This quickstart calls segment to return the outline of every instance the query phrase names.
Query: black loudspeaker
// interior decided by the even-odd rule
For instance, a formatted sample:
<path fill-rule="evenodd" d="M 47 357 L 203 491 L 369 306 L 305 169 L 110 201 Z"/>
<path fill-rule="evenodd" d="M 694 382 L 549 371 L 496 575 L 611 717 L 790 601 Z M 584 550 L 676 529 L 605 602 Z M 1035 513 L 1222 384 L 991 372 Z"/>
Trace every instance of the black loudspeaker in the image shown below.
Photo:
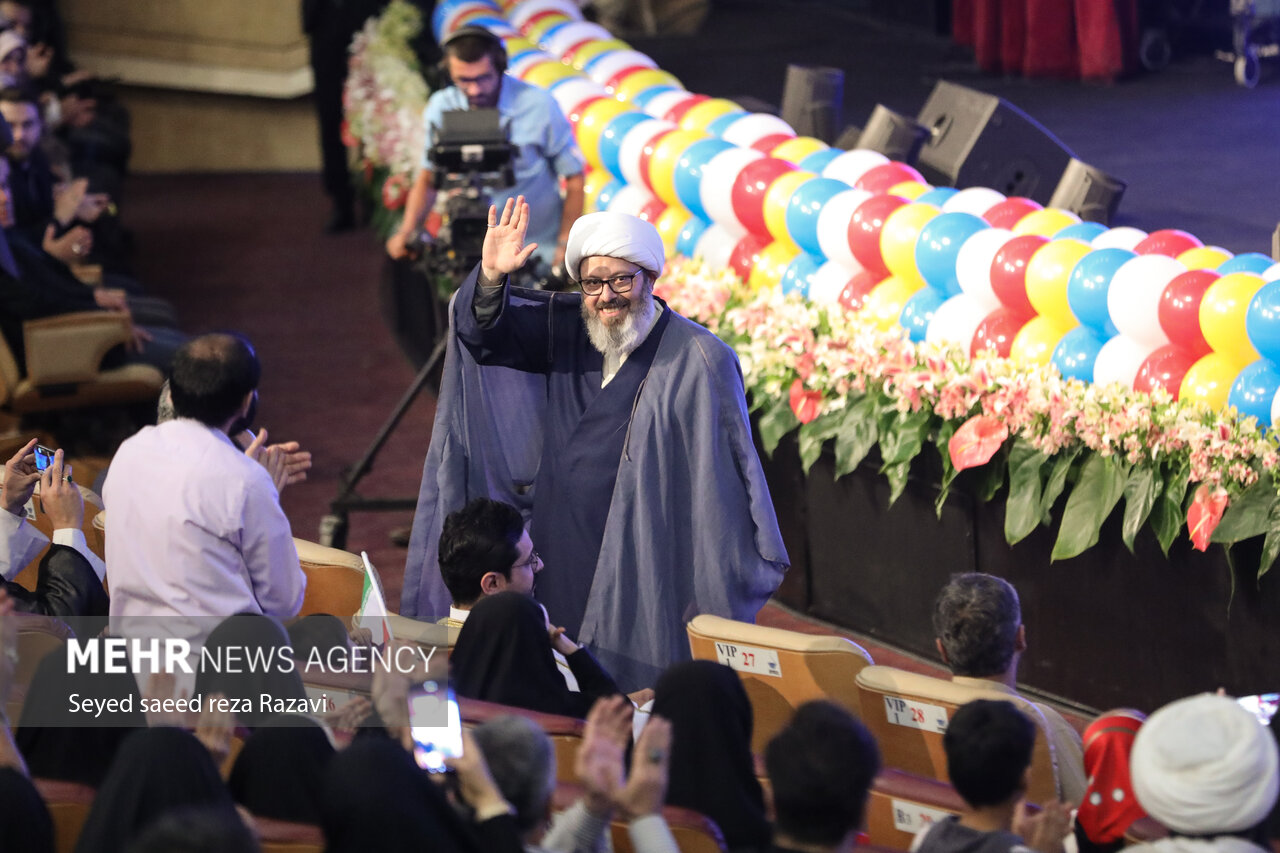
<path fill-rule="evenodd" d="M 1071 152 L 1047 130 L 1020 110 L 998 97 L 944 81 L 939 81 L 917 117 L 918 122 L 930 131 L 930 136 L 920 153 L 918 168 L 929 182 L 963 188 L 975 186 L 989 187 L 1010 196 L 1028 197 L 1047 205 L 1072 157 Z"/>
<path fill-rule="evenodd" d="M 835 68 L 788 65 L 786 73 L 784 92 L 781 105 L 781 116 L 800 136 L 810 136 L 829 143 L 835 138 L 837 128 L 841 126 L 841 110 L 843 99 L 844 71 Z"/>
<path fill-rule="evenodd" d="M 879 104 L 874 109 L 865 127 L 859 134 L 854 144 L 856 148 L 877 151 L 893 160 L 915 165 L 922 147 L 931 134 L 928 129 L 913 119 L 895 112 Z"/>
<path fill-rule="evenodd" d="M 1071 211 L 1085 220 L 1109 225 L 1127 186 L 1126 182 L 1109 175 L 1076 159 L 1072 158 L 1051 198 L 1048 206 Z"/>

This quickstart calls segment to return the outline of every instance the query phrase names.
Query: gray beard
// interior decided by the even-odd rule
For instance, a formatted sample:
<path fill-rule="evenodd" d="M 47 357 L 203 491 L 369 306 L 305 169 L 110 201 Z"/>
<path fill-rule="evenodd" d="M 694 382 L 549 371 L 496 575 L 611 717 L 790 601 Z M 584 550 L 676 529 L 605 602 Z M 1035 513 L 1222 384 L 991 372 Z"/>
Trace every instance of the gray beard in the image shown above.
<path fill-rule="evenodd" d="M 649 330 L 655 313 L 655 305 L 651 292 L 645 296 L 638 306 L 632 305 L 622 322 L 614 324 L 605 324 L 596 313 L 589 311 L 585 299 L 582 304 L 581 311 L 591 345 L 604 356 L 606 364 L 615 362 L 635 349 L 639 342 L 642 330 Z"/>

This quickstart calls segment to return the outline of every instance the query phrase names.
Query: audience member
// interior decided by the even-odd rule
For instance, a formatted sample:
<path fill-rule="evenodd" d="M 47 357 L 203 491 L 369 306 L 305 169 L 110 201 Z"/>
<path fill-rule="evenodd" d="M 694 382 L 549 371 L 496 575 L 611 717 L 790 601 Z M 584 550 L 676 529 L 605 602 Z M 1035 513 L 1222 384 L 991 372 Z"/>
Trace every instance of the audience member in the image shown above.
<path fill-rule="evenodd" d="M 55 853 L 52 818 L 46 805 L 32 782 L 20 771 L 12 767 L 0 767 L 0 835 L 5 853 Z"/>
<path fill-rule="evenodd" d="M 15 680 L 19 653 L 17 643 L 17 618 L 12 601 L 4 589 L 0 587 L 0 709 L 6 709 Z M 10 768 L 25 776 L 28 771 L 24 759 L 14 740 L 6 714 L 0 713 L 0 768 Z"/>
<path fill-rule="evenodd" d="M 27 81 L 26 61 L 27 57 L 27 46 L 24 37 L 13 28 L 0 31 L 0 86 L 7 87 L 24 85 Z"/>
<path fill-rule="evenodd" d="M 304 722 L 302 718 L 293 717 L 286 719 L 269 719 L 264 721 L 245 742 L 235 761 L 228 782 L 232 798 L 255 816 L 283 821 L 319 825 L 322 818 L 321 800 L 323 779 L 336 750 L 323 728 L 316 722 Z"/>
<path fill-rule="evenodd" d="M 260 698 L 264 695 L 290 704 L 306 698 L 306 691 L 297 665 L 291 656 L 289 638 L 284 628 L 270 617 L 257 613 L 239 613 L 225 619 L 208 633 L 195 683 L 194 695 L 221 694 L 248 709 L 237 712 L 236 717 L 242 726 L 255 727 L 277 714 L 269 705 L 264 708 Z"/>
<path fill-rule="evenodd" d="M 584 718 L 597 698 L 620 692 L 612 679 L 585 648 L 576 646 L 566 659 L 579 685 L 580 693 L 569 690 L 557 669 L 552 651 L 551 635 L 558 629 L 548 629 L 545 615 L 540 606 L 527 595 L 507 590 L 487 597 L 475 605 L 460 632 L 450 659 L 454 684 L 459 695 L 543 712 Z"/>
<path fill-rule="evenodd" d="M 1259 853 L 1270 850 L 1265 824 L 1279 791 L 1277 747 L 1272 734 L 1232 698 L 1203 694 L 1175 701 L 1154 712 L 1139 729 L 1130 754 L 1130 772 L 1134 795 L 1148 815 L 1170 830 L 1171 837 L 1127 848 L 1134 853 Z"/>
<path fill-rule="evenodd" d="M 1146 816 L 1137 801 L 1131 784 L 1130 755 L 1135 737 L 1146 717 L 1136 710 L 1122 709 L 1103 714 L 1086 728 L 1084 735 L 1084 765 L 1088 778 L 1088 785 L 1076 816 L 1075 833 L 1078 849 L 1083 853 L 1111 853 L 1125 846 L 1124 835 L 1134 821 Z"/>
<path fill-rule="evenodd" d="M 259 613 L 281 620 L 293 619 L 301 607 L 305 585 L 288 521 L 279 505 L 279 485 L 287 479 L 284 454 L 278 449 L 264 449 L 268 431 L 258 433 L 257 446 L 243 454 L 229 439 L 252 421 L 261 369 L 253 347 L 243 338 L 225 333 L 194 338 L 175 355 L 170 389 L 177 419 L 141 431 L 120 445 L 103 488 L 114 534 L 107 538 L 107 570 L 111 591 L 110 621 L 114 632 L 127 636 L 149 629 L 200 640 L 215 622 L 237 613 Z M 155 616 L 168 620 L 161 628 Z"/>
<path fill-rule="evenodd" d="M 867 795 L 880 767 L 879 749 L 867 729 L 843 708 L 824 700 L 802 704 L 786 727 L 771 740 L 766 748 L 765 761 L 775 809 L 773 853 L 848 853 L 855 848 L 857 836 L 863 825 Z"/>
<path fill-rule="evenodd" d="M 751 747 L 753 720 L 751 705 L 738 675 L 727 666 L 708 660 L 690 660 L 673 665 L 656 682 L 652 713 L 670 721 L 673 731 L 667 804 L 689 808 L 708 816 L 720 827 L 730 851 L 761 851 L 769 848 L 771 831 L 765 816 L 763 794 L 755 773 Z"/>
<path fill-rule="evenodd" d="M 935 643 L 943 662 L 951 669 L 953 683 L 1016 695 L 1016 679 L 1019 660 L 1027 648 L 1026 631 L 1021 619 L 1020 603 L 1015 587 L 1002 579 L 981 572 L 954 575 L 935 600 L 933 615 Z M 1040 703 L 1031 703 L 1042 713 L 1048 727 L 1045 733 L 1053 753 L 1062 798 L 1074 804 L 1080 803 L 1084 794 L 1083 745 L 1079 734 L 1055 709 Z"/>
<path fill-rule="evenodd" d="M 221 808 L 199 807 L 185 807 L 170 812 L 152 822 L 147 829 L 138 835 L 137 840 L 126 849 L 125 853 L 257 853 L 261 849 L 257 839 L 236 812 Z"/>
<path fill-rule="evenodd" d="M 968 807 L 960 816 L 951 816 L 928 826 L 918 834 L 910 849 L 924 853 L 1023 853 L 1029 849 L 1042 853 L 1061 853 L 1063 839 L 1069 832 L 1071 816 L 1069 806 L 1061 803 L 1046 804 L 1041 811 L 1029 815 L 1025 801 L 1036 731 L 1034 723 L 1009 701 L 978 699 L 961 706 L 952 717 L 943 738 L 950 781 Z"/>

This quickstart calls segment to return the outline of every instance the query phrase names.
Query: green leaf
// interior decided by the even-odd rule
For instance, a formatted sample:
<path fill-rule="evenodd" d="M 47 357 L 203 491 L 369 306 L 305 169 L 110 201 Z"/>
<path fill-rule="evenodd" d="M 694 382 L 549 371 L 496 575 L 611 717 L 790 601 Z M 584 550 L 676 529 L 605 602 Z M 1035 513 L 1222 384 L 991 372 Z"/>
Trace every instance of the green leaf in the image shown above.
<path fill-rule="evenodd" d="M 1232 543 L 1264 534 L 1271 529 L 1273 510 L 1278 500 L 1274 485 L 1269 476 L 1264 476 L 1238 496 L 1231 500 L 1224 515 L 1211 537 L 1211 542 Z"/>
<path fill-rule="evenodd" d="M 934 438 L 934 443 L 940 455 L 943 471 L 938 495 L 935 501 L 935 510 L 938 518 L 941 518 L 942 510 L 950 491 L 951 485 L 959 472 L 951 462 L 949 448 L 949 442 L 958 427 L 957 421 L 948 420 L 941 423 Z"/>
<path fill-rule="evenodd" d="M 914 412 L 901 412 L 891 421 L 888 429 L 881 432 L 880 446 L 885 468 L 893 464 L 908 463 L 920 453 L 929 428 L 932 413 L 925 408 Z"/>
<path fill-rule="evenodd" d="M 1136 534 L 1150 515 L 1164 487 L 1162 482 L 1154 465 L 1144 464 L 1135 467 L 1124 486 L 1125 511 L 1123 519 L 1122 538 L 1129 551 L 1133 553 Z"/>
<path fill-rule="evenodd" d="M 1042 486 L 1042 472 L 1049 458 L 1022 438 L 1014 441 L 1010 449 L 1008 459 L 1009 489 L 1006 505 L 1005 520 L 1005 537 L 1010 545 L 1016 544 L 1032 532 L 1041 522 L 1040 510 Z"/>
<path fill-rule="evenodd" d="M 788 398 L 784 396 L 774 401 L 772 406 L 766 409 L 759 419 L 759 430 L 762 445 L 767 455 L 771 456 L 784 436 L 799 426 L 799 422 L 790 406 Z"/>
<path fill-rule="evenodd" d="M 1168 556 L 1170 546 L 1185 525 L 1185 513 L 1183 509 L 1183 501 L 1188 488 L 1188 463 L 1184 462 L 1168 470 L 1164 480 L 1164 490 L 1153 507 L 1150 517 L 1150 521 L 1164 555 Z"/>
<path fill-rule="evenodd" d="M 1077 556 L 1097 543 L 1101 526 L 1121 498 L 1128 472 L 1126 466 L 1115 458 L 1090 455 L 1083 464 L 1079 477 L 1067 501 L 1059 531 L 1051 556 L 1051 560 L 1067 559 Z"/>
<path fill-rule="evenodd" d="M 844 411 L 825 412 L 809 424 L 801 424 L 798 435 L 798 446 L 803 471 L 807 475 L 819 457 L 825 442 L 839 432 Z"/>
<path fill-rule="evenodd" d="M 883 466 L 882 471 L 889 480 L 891 491 L 888 505 L 892 507 L 904 490 L 909 478 L 910 460 Z"/>
<path fill-rule="evenodd" d="M 842 477 L 850 473 L 858 467 L 876 443 L 879 433 L 875 413 L 875 399 L 870 396 L 864 396 L 855 403 L 847 407 L 835 442 L 836 477 Z"/>
<path fill-rule="evenodd" d="M 1042 491 L 1040 509 L 1041 523 L 1047 526 L 1051 523 L 1052 509 L 1064 489 L 1068 475 L 1072 465 L 1081 452 L 1081 445 L 1076 445 L 1062 450 L 1053 457 L 1052 466 L 1049 475 L 1046 479 Z"/>
<path fill-rule="evenodd" d="M 1269 571 L 1280 554 L 1280 527 L 1273 526 L 1267 533 L 1264 542 L 1258 568 L 1257 577 L 1259 582 Z"/>

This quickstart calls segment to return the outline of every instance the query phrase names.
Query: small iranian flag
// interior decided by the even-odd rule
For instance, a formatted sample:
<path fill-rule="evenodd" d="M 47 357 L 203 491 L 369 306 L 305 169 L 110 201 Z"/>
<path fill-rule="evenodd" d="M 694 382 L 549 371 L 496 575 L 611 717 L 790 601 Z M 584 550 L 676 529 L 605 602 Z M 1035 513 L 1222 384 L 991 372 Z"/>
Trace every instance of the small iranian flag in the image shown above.
<path fill-rule="evenodd" d="M 390 644 L 393 639 L 383 593 L 378 576 L 368 557 L 367 552 L 362 551 L 361 555 L 365 570 L 358 627 L 370 629 L 375 645 Z"/>

